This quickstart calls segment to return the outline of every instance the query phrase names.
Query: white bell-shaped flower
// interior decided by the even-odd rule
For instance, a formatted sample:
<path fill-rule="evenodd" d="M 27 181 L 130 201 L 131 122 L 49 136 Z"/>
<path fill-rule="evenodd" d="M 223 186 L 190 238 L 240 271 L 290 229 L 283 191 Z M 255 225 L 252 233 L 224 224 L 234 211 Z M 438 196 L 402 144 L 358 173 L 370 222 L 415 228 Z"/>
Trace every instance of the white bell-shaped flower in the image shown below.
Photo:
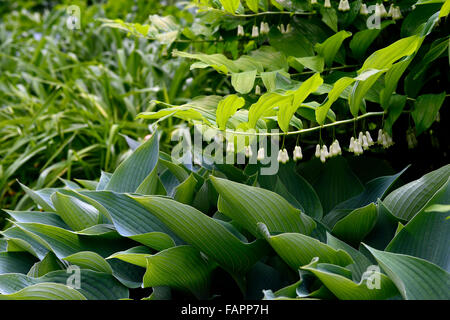
<path fill-rule="evenodd" d="M 242 25 L 238 25 L 237 32 L 237 36 L 240 37 L 245 35 L 244 29 Z"/>
<path fill-rule="evenodd" d="M 310 1 L 311 5 L 313 5 L 317 4 L 317 0 L 312 0 Z"/>
<path fill-rule="evenodd" d="M 392 15 L 393 20 L 398 20 L 402 18 L 402 16 L 400 8 L 398 6 L 394 8 Z"/>
<path fill-rule="evenodd" d="M 364 135 L 362 138 L 362 146 L 364 150 L 368 150 L 369 149 L 369 145 L 367 137 Z"/>
<path fill-rule="evenodd" d="M 324 4 L 324 8 L 331 8 L 331 4 L 330 0 L 325 0 Z"/>
<path fill-rule="evenodd" d="M 302 151 L 301 147 L 300 146 L 296 146 L 294 149 L 293 155 L 293 159 L 294 161 L 301 160 L 303 158 Z"/>
<path fill-rule="evenodd" d="M 258 150 L 257 155 L 257 160 L 260 161 L 264 160 L 265 156 L 265 149 L 262 147 Z"/>
<path fill-rule="evenodd" d="M 321 156 L 321 149 L 320 144 L 317 144 L 316 146 L 315 157 L 318 158 Z"/>
<path fill-rule="evenodd" d="M 365 135 L 367 138 L 367 139 L 369 146 L 372 146 L 374 143 L 369 131 L 367 131 L 366 130 Z"/>
<path fill-rule="evenodd" d="M 245 156 L 248 158 L 251 158 L 253 154 L 252 151 L 251 147 L 249 146 L 245 146 L 244 149 Z"/>
<path fill-rule="evenodd" d="M 387 15 L 388 17 L 392 17 L 393 15 L 394 9 L 394 5 L 392 2 L 391 4 L 388 11 Z"/>
<path fill-rule="evenodd" d="M 289 23 L 286 27 L 285 34 L 286 32 L 286 34 L 291 32 L 292 30 L 292 28 L 290 24 Z"/>
<path fill-rule="evenodd" d="M 380 16 L 382 17 L 386 17 L 388 14 L 385 7 L 384 7 L 383 3 L 381 3 L 379 4 L 380 12 Z"/>
<path fill-rule="evenodd" d="M 286 32 L 284 24 L 282 24 L 278 26 L 279 31 L 283 34 Z"/>
<path fill-rule="evenodd" d="M 379 144 L 383 144 L 382 143 L 383 130 L 381 129 L 378 130 L 378 136 L 377 141 Z"/>
<path fill-rule="evenodd" d="M 348 0 L 340 0 L 340 2 L 338 8 L 339 11 L 343 11 L 344 12 L 350 10 L 350 6 Z"/>
<path fill-rule="evenodd" d="M 252 31 L 252 35 L 250 35 L 254 38 L 258 37 L 259 35 L 259 33 L 258 26 L 253 26 Z"/>
<path fill-rule="evenodd" d="M 354 152 L 355 150 L 355 138 L 353 137 L 351 137 L 349 146 L 349 150 L 350 152 Z"/>
<path fill-rule="evenodd" d="M 329 156 L 329 154 L 328 149 L 326 145 L 323 145 L 321 151 L 321 155 L 323 154 L 325 157 L 326 158 L 330 157 Z"/>
<path fill-rule="evenodd" d="M 360 8 L 360 14 L 363 15 L 368 15 L 369 13 L 368 9 L 366 4 L 362 4 Z"/>
<path fill-rule="evenodd" d="M 279 163 L 280 162 L 284 164 L 288 162 L 289 161 L 289 157 L 288 153 L 286 149 L 283 149 L 279 151 L 277 159 Z"/>
<path fill-rule="evenodd" d="M 257 95 L 261 95 L 261 89 L 259 85 L 256 85 L 255 90 L 255 94 Z"/>
<path fill-rule="evenodd" d="M 232 142 L 228 142 L 227 145 L 226 151 L 230 153 L 234 153 L 234 143 Z"/>

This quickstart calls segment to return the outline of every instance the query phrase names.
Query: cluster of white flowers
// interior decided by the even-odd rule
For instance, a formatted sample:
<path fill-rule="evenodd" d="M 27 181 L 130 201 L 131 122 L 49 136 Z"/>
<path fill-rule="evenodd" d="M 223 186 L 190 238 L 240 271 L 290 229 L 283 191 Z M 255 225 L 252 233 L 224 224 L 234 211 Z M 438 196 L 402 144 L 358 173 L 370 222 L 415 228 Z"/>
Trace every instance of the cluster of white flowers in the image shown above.
<path fill-rule="evenodd" d="M 370 146 L 374 145 L 374 142 L 369 132 L 368 131 L 364 132 L 366 133 L 360 132 L 358 138 L 356 139 L 353 137 L 351 137 L 349 147 L 349 151 L 354 153 L 356 155 L 362 155 L 364 150 L 368 150 Z"/>
<path fill-rule="evenodd" d="M 366 4 L 362 4 L 360 8 L 360 14 L 365 16 L 369 14 L 369 12 Z"/>
<path fill-rule="evenodd" d="M 381 129 L 379 129 L 378 134 L 377 142 L 385 148 L 388 148 L 394 144 L 391 136 L 386 132 L 385 132 Z"/>
<path fill-rule="evenodd" d="M 291 32 L 292 30 L 291 26 L 289 23 L 285 28 L 284 24 L 282 24 L 277 27 L 282 34 L 286 34 Z"/>
<path fill-rule="evenodd" d="M 326 163 L 326 159 L 334 157 L 342 154 L 342 150 L 341 148 L 338 140 L 336 140 L 330 145 L 329 150 L 326 145 L 320 146 L 320 144 L 316 144 L 316 149 L 315 156 L 320 159 L 322 163 Z"/>
<path fill-rule="evenodd" d="M 330 0 L 325 0 L 324 4 L 324 8 L 331 8 L 332 7 L 331 4 Z"/>
<path fill-rule="evenodd" d="M 339 7 L 338 5 L 338 10 L 341 11 L 346 12 L 344 11 L 349 11 L 350 9 L 349 1 L 347 0 L 340 0 Z"/>
<path fill-rule="evenodd" d="M 277 162 L 280 162 L 284 164 L 288 162 L 289 160 L 289 156 L 287 151 L 284 147 L 284 149 L 280 150 L 278 154 L 277 160 L 279 161 Z"/>
<path fill-rule="evenodd" d="M 375 14 L 378 16 L 383 17 L 387 17 L 388 15 L 388 13 L 385 8 L 383 4 L 381 3 L 377 3 L 375 9 Z"/>

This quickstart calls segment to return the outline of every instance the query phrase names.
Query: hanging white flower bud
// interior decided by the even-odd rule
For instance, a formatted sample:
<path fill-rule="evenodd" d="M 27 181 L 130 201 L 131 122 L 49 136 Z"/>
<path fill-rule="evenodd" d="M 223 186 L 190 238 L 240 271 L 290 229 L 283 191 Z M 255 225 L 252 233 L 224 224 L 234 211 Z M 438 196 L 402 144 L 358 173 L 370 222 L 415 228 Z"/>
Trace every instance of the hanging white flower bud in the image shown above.
<path fill-rule="evenodd" d="M 237 32 L 237 36 L 240 37 L 245 35 L 244 29 L 242 25 L 238 25 Z"/>
<path fill-rule="evenodd" d="M 259 85 L 256 85 L 255 90 L 255 94 L 257 95 L 261 95 L 261 89 Z"/>
<path fill-rule="evenodd" d="M 326 145 L 323 145 L 322 148 L 321 153 L 321 157 L 322 155 L 326 158 L 330 157 L 329 156 L 329 154 L 328 149 Z"/>
<path fill-rule="evenodd" d="M 372 146 L 374 143 L 372 138 L 368 130 L 367 132 L 366 130 L 365 135 L 367 138 L 367 139 L 369 146 Z"/>
<path fill-rule="evenodd" d="M 244 149 L 245 156 L 248 158 L 251 158 L 253 154 L 252 151 L 251 147 L 249 146 L 245 146 Z"/>
<path fill-rule="evenodd" d="M 378 136 L 377 141 L 379 144 L 383 144 L 382 143 L 383 130 L 381 129 L 378 130 Z"/>
<path fill-rule="evenodd" d="M 354 152 L 355 150 L 355 138 L 353 137 L 351 137 L 349 146 L 349 150 L 350 152 Z"/>
<path fill-rule="evenodd" d="M 258 161 L 262 161 L 265 157 L 265 150 L 262 146 L 258 151 L 257 155 L 257 159 Z"/>
<path fill-rule="evenodd" d="M 338 8 L 339 11 L 343 11 L 344 12 L 350 10 L 350 8 L 348 0 L 340 0 L 340 2 Z"/>
<path fill-rule="evenodd" d="M 285 149 L 283 149 L 284 157 L 284 162 L 282 163 L 287 163 L 289 160 L 289 154 L 287 150 Z"/>
<path fill-rule="evenodd" d="M 418 143 L 415 135 L 413 130 L 409 130 L 407 133 L 406 137 L 409 150 L 410 149 L 412 149 L 416 147 Z"/>
<path fill-rule="evenodd" d="M 394 144 L 393 141 L 392 137 L 388 134 L 386 132 L 387 144 L 388 142 L 388 147 L 392 146 Z"/>
<path fill-rule="evenodd" d="M 334 152 L 335 147 L 334 143 L 332 143 L 329 148 L 329 152 L 328 157 L 330 158 L 334 156 L 335 150 Z"/>
<path fill-rule="evenodd" d="M 288 153 L 286 149 L 283 149 L 279 151 L 277 159 L 279 163 L 280 162 L 284 164 L 288 162 L 289 161 L 289 157 Z"/>
<path fill-rule="evenodd" d="M 363 135 L 364 136 L 363 132 L 359 132 L 358 139 L 362 144 Z"/>
<path fill-rule="evenodd" d="M 369 145 L 367 137 L 364 135 L 362 138 L 363 143 L 362 144 L 363 149 L 365 150 L 369 149 Z"/>
<path fill-rule="evenodd" d="M 279 150 L 278 157 L 277 155 L 277 160 L 279 163 L 283 161 L 284 157 L 284 155 L 283 150 Z"/>
<path fill-rule="evenodd" d="M 290 24 L 289 23 L 286 27 L 285 33 L 290 33 L 292 30 L 292 28 Z"/>
<path fill-rule="evenodd" d="M 313 5 L 317 4 L 317 0 L 311 0 L 310 4 L 311 2 L 311 5 Z"/>
<path fill-rule="evenodd" d="M 257 26 L 253 26 L 252 31 L 252 37 L 255 38 L 259 36 L 258 26 L 257 28 Z"/>
<path fill-rule="evenodd" d="M 232 153 L 234 153 L 234 143 L 232 142 L 228 142 L 227 145 L 226 151 Z"/>
<path fill-rule="evenodd" d="M 268 34 L 270 30 L 269 26 L 267 22 L 263 22 L 262 20 L 260 27 L 260 33 L 261 35 Z"/>
<path fill-rule="evenodd" d="M 330 0 L 325 0 L 324 4 L 324 8 L 331 8 L 331 4 Z"/>
<path fill-rule="evenodd" d="M 321 149 L 319 144 L 316 145 L 315 157 L 318 158 L 320 157 L 321 153 Z"/>
<path fill-rule="evenodd" d="M 358 140 L 360 139 L 356 140 L 355 141 L 354 153 L 355 155 L 359 155 L 363 154 L 363 150 L 361 142 Z"/>
<path fill-rule="evenodd" d="M 293 159 L 294 161 L 301 160 L 303 158 L 302 151 L 301 147 L 300 146 L 296 146 L 294 149 L 293 155 Z"/>
<path fill-rule="evenodd" d="M 278 28 L 283 35 L 286 31 L 285 32 L 285 28 L 284 24 L 282 24 L 278 26 Z"/>
<path fill-rule="evenodd" d="M 400 8 L 398 6 L 393 9 L 393 11 L 392 16 L 393 20 L 397 20 L 402 18 L 402 16 Z"/>
<path fill-rule="evenodd" d="M 386 134 L 384 132 L 382 135 L 382 142 L 383 148 L 387 148 L 388 147 L 388 143 Z"/>
<path fill-rule="evenodd" d="M 323 163 L 325 163 L 326 162 L 326 158 L 324 153 L 321 153 L 320 157 L 320 161 Z"/>
<path fill-rule="evenodd" d="M 335 156 L 343 154 L 342 153 L 342 151 L 338 140 L 336 139 L 334 142 L 335 146 L 334 148 L 335 152 Z"/>
<path fill-rule="evenodd" d="M 366 16 L 364 15 L 368 15 L 369 14 L 368 9 L 366 4 L 362 4 L 360 8 L 360 14 Z"/>
<path fill-rule="evenodd" d="M 387 14 L 388 17 L 392 17 L 394 12 L 394 4 L 391 4 L 389 8 L 389 10 Z"/>
<path fill-rule="evenodd" d="M 380 3 L 379 5 L 380 9 L 380 16 L 382 17 L 386 17 L 388 14 L 383 4 L 384 3 Z"/>

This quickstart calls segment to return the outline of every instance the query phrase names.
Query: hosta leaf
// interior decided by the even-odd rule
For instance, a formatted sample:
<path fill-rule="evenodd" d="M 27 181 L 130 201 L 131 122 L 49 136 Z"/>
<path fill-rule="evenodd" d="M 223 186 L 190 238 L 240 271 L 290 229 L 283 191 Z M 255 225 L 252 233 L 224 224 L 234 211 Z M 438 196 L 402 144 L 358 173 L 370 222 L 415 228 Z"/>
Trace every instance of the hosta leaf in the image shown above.
<path fill-rule="evenodd" d="M 288 132 L 290 122 L 292 118 L 296 111 L 307 97 L 313 92 L 323 83 L 323 79 L 320 77 L 320 73 L 316 73 L 310 78 L 303 82 L 299 88 L 293 92 L 293 99 L 291 104 L 282 104 L 279 106 L 278 117 L 278 122 L 281 128 L 284 132 Z"/>
<path fill-rule="evenodd" d="M 318 257 L 325 262 L 342 266 L 346 266 L 353 263 L 353 261 L 349 254 L 340 249 L 336 250 L 328 245 L 308 236 L 298 233 L 284 233 L 272 236 L 270 234 L 267 228 L 262 222 L 258 224 L 259 231 L 269 243 L 275 251 L 292 269 L 296 270 L 300 267 L 309 264 L 314 257 Z"/>
<path fill-rule="evenodd" d="M 257 70 L 253 70 L 251 71 L 247 71 L 239 73 L 232 73 L 231 80 L 232 85 L 236 91 L 242 94 L 248 94 L 253 88 L 257 72 Z"/>
<path fill-rule="evenodd" d="M 414 105 L 414 109 L 411 114 L 415 122 L 416 130 L 417 135 L 419 135 L 430 127 L 435 121 L 440 108 L 442 106 L 446 96 L 446 92 L 439 94 L 428 94 L 419 96 L 416 100 Z"/>
<path fill-rule="evenodd" d="M 119 194 L 107 191 L 96 192 L 88 191 L 80 193 L 95 201 L 104 209 L 111 218 L 118 233 L 123 236 L 128 237 L 137 241 L 144 240 L 146 245 L 159 250 L 165 249 L 172 246 L 176 243 L 182 242 L 156 217 L 149 212 L 140 204 L 132 199 L 127 195 L 123 194 Z M 100 206 L 98 209 L 101 210 Z"/>
<path fill-rule="evenodd" d="M 105 190 L 105 189 L 109 182 L 111 178 L 112 175 L 113 174 L 102 171 L 101 170 L 101 174 L 99 182 L 95 190 L 100 191 Z M 134 149 L 133 150 L 133 151 L 139 147 L 140 143 L 138 144 L 136 144 Z M 128 143 L 128 140 L 127 141 Z"/>
<path fill-rule="evenodd" d="M 368 283 L 371 279 L 364 279 L 357 283 L 338 273 L 335 273 L 336 267 L 325 263 L 318 263 L 320 259 L 316 259 L 307 266 L 302 267 L 301 269 L 306 270 L 312 273 L 338 298 L 342 300 L 383 300 L 394 296 L 398 294 L 397 289 L 392 281 L 385 275 L 381 273 L 375 272 L 370 275 L 370 277 L 379 278 L 379 288 L 373 287 Z"/>
<path fill-rule="evenodd" d="M 216 261 L 226 270 L 233 274 L 243 274 L 259 259 L 262 254 L 264 249 L 259 241 L 249 244 L 242 242 L 225 228 L 223 225 L 194 208 L 167 198 L 152 196 L 140 197 L 139 195 L 132 198 L 146 207 L 145 208 L 160 220 L 182 239 L 204 253 L 210 258 Z"/>
<path fill-rule="evenodd" d="M 413 218 L 415 214 L 419 212 L 433 196 L 447 181 L 450 175 L 450 165 L 446 165 L 421 177 L 420 179 L 413 181 L 393 191 L 385 198 L 384 203 L 388 209 L 392 212 L 392 214 L 400 219 L 409 221 Z"/>
<path fill-rule="evenodd" d="M 216 119 L 217 125 L 221 131 L 226 129 L 226 124 L 229 118 L 236 113 L 236 111 L 244 106 L 245 102 L 243 98 L 236 95 L 229 95 L 219 102 L 217 109 L 216 115 Z"/>
<path fill-rule="evenodd" d="M 181 203 L 188 204 L 190 205 L 194 199 L 195 189 L 198 181 L 195 178 L 193 174 L 191 174 L 187 179 L 177 186 L 174 190 L 174 199 L 179 202 Z"/>
<path fill-rule="evenodd" d="M 158 166 L 155 166 L 155 167 L 139 186 L 136 191 L 136 193 L 146 195 L 151 195 L 155 194 L 162 195 L 166 195 L 166 191 L 158 175 Z"/>
<path fill-rule="evenodd" d="M 151 256 L 147 257 L 147 267 L 143 282 L 144 287 L 151 287 L 168 286 L 182 290 L 188 290 L 200 298 L 206 298 L 209 287 L 210 278 L 209 275 L 212 269 L 212 265 L 203 258 L 198 250 L 191 246 L 177 246 L 179 247 L 170 248 Z"/>
<path fill-rule="evenodd" d="M 101 272 L 109 274 L 113 273 L 111 266 L 107 263 L 105 259 L 96 253 L 87 251 L 83 251 L 67 256 L 62 260 L 64 260 L 72 264 L 72 265 L 76 265 L 83 269 L 89 269 L 94 271 Z"/>
<path fill-rule="evenodd" d="M 354 281 L 360 281 L 363 274 L 367 269 L 368 267 L 372 265 L 371 261 L 359 251 L 342 241 L 334 237 L 329 233 L 327 231 L 327 244 L 331 247 L 337 250 L 340 249 L 346 252 L 350 255 L 354 262 L 354 263 L 346 266 L 352 273 L 352 277 Z"/>
<path fill-rule="evenodd" d="M 340 238 L 349 243 L 356 245 L 367 235 L 370 234 L 369 233 L 375 225 L 377 218 L 377 209 L 375 204 L 372 203 L 366 206 L 355 210 L 342 219 L 337 222 L 334 226 L 332 232 Z"/>
<path fill-rule="evenodd" d="M 56 211 L 60 216 L 65 223 L 73 230 L 77 231 L 82 230 L 88 228 L 97 224 L 99 220 L 99 212 L 93 206 L 78 199 L 77 198 L 62 194 L 56 191 L 51 198 Z"/>
<path fill-rule="evenodd" d="M 261 237 L 257 225 L 260 222 L 266 224 L 270 232 L 297 232 L 305 234 L 310 234 L 315 227 L 315 222 L 310 218 L 294 207 L 286 200 L 276 193 L 263 189 L 249 186 L 223 179 L 211 177 L 211 182 L 219 194 L 218 209 L 227 216 L 247 230 L 256 237 Z"/>
<path fill-rule="evenodd" d="M 440 210 L 435 203 L 448 203 L 450 198 L 450 185 L 448 181 L 438 192 L 432 201 L 433 205 L 428 205 L 413 217 L 395 236 L 386 248 L 386 251 L 410 255 L 418 257 L 429 261 L 441 267 L 448 272 L 450 271 L 450 252 L 448 249 L 450 246 L 450 220 L 447 219 L 450 214 L 450 210 Z"/>
<path fill-rule="evenodd" d="M 115 253 L 106 259 L 111 259 L 115 258 L 141 267 L 146 268 L 147 266 L 147 262 L 146 258 L 152 254 L 152 251 L 147 247 L 143 246 L 139 246 L 127 250 Z"/>
<path fill-rule="evenodd" d="M 407 170 L 409 166 L 404 169 L 398 173 L 394 175 L 381 177 L 376 178 L 370 181 L 365 185 L 365 189 L 362 193 L 343 202 L 335 206 L 332 211 L 327 214 L 324 221 L 328 226 L 333 227 L 337 222 L 348 214 L 355 209 L 363 207 L 368 205 L 371 203 L 376 203 L 378 199 L 383 199 L 389 190 L 402 174 Z"/>
<path fill-rule="evenodd" d="M 134 192 L 144 180 L 152 171 L 156 165 L 159 157 L 158 136 L 159 135 L 155 134 L 152 137 L 136 149 L 134 153 L 122 163 L 119 166 L 115 171 L 105 189 L 118 192 Z"/>
<path fill-rule="evenodd" d="M 27 222 L 34 223 L 39 223 L 43 224 L 50 225 L 66 229 L 71 229 L 61 218 L 58 214 L 52 212 L 30 211 L 17 211 L 5 210 L 15 221 L 27 223 Z"/>
<path fill-rule="evenodd" d="M 366 247 L 376 259 L 382 268 L 395 284 L 404 299 L 411 300 L 450 300 L 450 295 L 449 287 L 450 279 L 450 274 L 436 265 L 425 260 L 407 255 L 393 253 L 380 251 L 367 246 Z"/>
<path fill-rule="evenodd" d="M 324 43 L 316 44 L 315 49 L 318 54 L 323 57 L 327 66 L 331 66 L 334 60 L 336 55 L 344 40 L 352 35 L 351 32 L 343 31 L 338 32 L 324 41 Z"/>
<path fill-rule="evenodd" d="M 65 267 L 61 261 L 56 257 L 54 253 L 50 252 L 48 252 L 46 256 L 40 261 L 34 264 L 27 274 L 27 276 L 37 278 L 45 275 L 50 272 L 64 269 Z"/>
<path fill-rule="evenodd" d="M 76 290 L 69 287 L 65 285 L 52 283 L 39 283 L 34 285 L 26 287 L 19 291 L 12 294 L 6 295 L 0 295 L 0 300 L 87 300 L 84 296 Z"/>
<path fill-rule="evenodd" d="M 20 184 L 22 188 L 29 197 L 39 206 L 44 210 L 47 211 L 54 212 L 55 210 L 50 199 L 50 195 L 54 192 L 55 189 L 44 189 L 37 191 L 32 190 L 22 184 Z"/>
<path fill-rule="evenodd" d="M 27 253 L 21 252 L 2 252 L 0 255 L 0 274 L 15 273 L 21 273 L 26 274 L 32 266 L 37 260 L 31 255 Z"/>
<path fill-rule="evenodd" d="M 319 196 L 325 215 L 339 203 L 359 194 L 364 190 L 363 186 L 357 177 L 350 168 L 346 160 L 342 156 L 328 160 L 319 176 L 313 184 L 313 186 Z"/>
<path fill-rule="evenodd" d="M 18 227 L 13 226 L 0 233 L 8 240 L 8 251 L 26 251 L 40 259 L 44 258 L 48 252 L 48 249 L 38 241 L 29 233 L 23 230 Z M 15 247 L 16 250 L 14 250 L 10 247 Z"/>
<path fill-rule="evenodd" d="M 114 300 L 126 298 L 129 296 L 128 289 L 123 286 L 109 274 L 97 272 L 90 270 L 80 269 L 81 284 L 81 288 L 76 290 L 88 300 Z M 38 278 L 32 278 L 20 274 L 0 275 L 0 293 L 5 294 L 13 294 L 30 286 L 45 283 L 51 284 L 56 286 L 61 285 L 66 285 L 72 273 L 68 272 L 64 270 L 49 273 L 42 277 Z"/>

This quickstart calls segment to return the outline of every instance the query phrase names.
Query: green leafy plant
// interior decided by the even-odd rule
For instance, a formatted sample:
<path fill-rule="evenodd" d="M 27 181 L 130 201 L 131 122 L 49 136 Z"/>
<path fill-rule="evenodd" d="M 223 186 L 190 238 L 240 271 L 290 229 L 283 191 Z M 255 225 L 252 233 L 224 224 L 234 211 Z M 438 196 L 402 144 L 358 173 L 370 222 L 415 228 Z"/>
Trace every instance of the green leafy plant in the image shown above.
<path fill-rule="evenodd" d="M 189 170 L 185 166 L 168 160 L 167 155 L 159 151 L 158 134 L 141 145 L 111 174 L 102 173 L 100 181 L 85 181 L 82 186 L 70 181 L 64 188 L 33 190 L 23 187 L 36 204 L 25 211 L 7 211 L 12 225 L 4 231 L 0 240 L 0 299 L 126 299 L 146 288 L 151 288 L 147 299 L 158 299 L 181 295 L 206 299 L 214 293 L 224 295 L 234 287 L 239 288 L 243 297 L 257 299 L 297 299 L 310 298 L 333 299 L 448 299 L 448 258 L 449 212 L 448 201 L 450 166 L 445 166 L 424 176 L 420 179 L 398 187 L 399 179 L 403 172 L 375 178 L 363 184 L 342 157 L 335 158 L 315 172 L 316 178 L 309 181 L 290 165 L 283 165 L 276 176 L 254 176 L 250 167 L 239 173 L 239 181 L 228 180 L 227 168 Z M 79 288 L 69 282 L 74 265 L 79 267 Z M 224 274 L 234 280 L 223 287 L 210 287 Z M 318 160 L 311 160 L 305 166 L 318 166 Z M 327 184 L 320 183 L 326 177 Z"/>

